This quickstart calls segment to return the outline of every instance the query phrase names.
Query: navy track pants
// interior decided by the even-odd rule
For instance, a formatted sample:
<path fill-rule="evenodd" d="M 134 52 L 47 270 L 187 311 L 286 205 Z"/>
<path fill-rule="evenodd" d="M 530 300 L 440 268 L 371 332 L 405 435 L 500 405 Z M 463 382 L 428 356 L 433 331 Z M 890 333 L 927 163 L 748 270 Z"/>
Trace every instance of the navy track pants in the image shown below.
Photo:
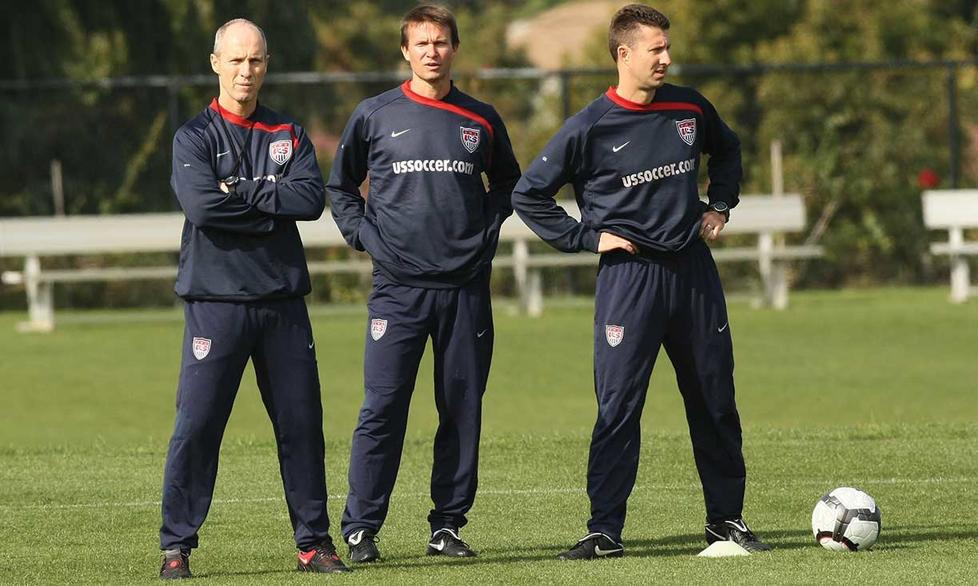
<path fill-rule="evenodd" d="M 196 301 L 185 303 L 186 320 L 175 427 L 167 455 L 163 484 L 161 549 L 194 548 L 198 546 L 198 532 L 210 507 L 218 466 L 219 448 L 245 366 L 251 357 L 262 399 L 274 429 L 285 496 L 297 546 L 306 550 L 328 537 L 329 521 L 327 516 L 321 395 L 313 337 L 304 299 L 292 299 L 238 303 Z"/>
<path fill-rule="evenodd" d="M 664 346 L 673 365 L 684 402 L 694 456 L 704 493 L 708 521 L 740 518 L 742 510 L 746 478 L 740 421 L 735 402 L 732 341 L 723 291 L 712 255 L 706 245 L 699 241 L 684 252 L 665 259 L 636 258 L 624 253 L 605 254 L 600 261 L 596 290 L 594 348 L 594 370 L 598 415 L 593 431 L 588 466 L 588 493 L 592 507 L 588 531 L 602 532 L 619 541 L 625 520 L 627 500 L 635 483 L 639 461 L 641 433 L 640 422 L 653 366 L 660 347 Z"/>
<path fill-rule="evenodd" d="M 400 463 L 411 400 L 419 364 L 429 336 L 434 350 L 434 397 L 440 421 L 435 435 L 430 489 L 433 506 L 428 518 L 432 532 L 442 528 L 460 528 L 467 523 L 465 515 L 473 504 L 477 488 L 479 447 L 483 398 L 489 373 L 493 343 L 493 330 L 488 271 L 462 287 L 449 289 L 426 289 L 397 284 L 377 273 L 369 300 L 364 367 L 364 401 L 353 436 L 349 472 L 349 492 L 341 528 L 345 537 L 363 528 L 377 534 L 385 520 Z"/>

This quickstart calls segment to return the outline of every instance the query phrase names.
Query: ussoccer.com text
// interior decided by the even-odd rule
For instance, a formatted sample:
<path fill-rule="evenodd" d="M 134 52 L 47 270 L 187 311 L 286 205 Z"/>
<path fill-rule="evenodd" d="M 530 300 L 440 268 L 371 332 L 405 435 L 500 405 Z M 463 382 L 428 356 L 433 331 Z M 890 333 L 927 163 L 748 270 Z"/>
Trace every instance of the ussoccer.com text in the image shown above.
<path fill-rule="evenodd" d="M 664 178 L 676 175 L 684 174 L 694 170 L 696 159 L 688 159 L 676 163 L 672 163 L 645 170 L 637 173 L 633 173 L 622 177 L 622 182 L 626 188 L 663 179 Z"/>
<path fill-rule="evenodd" d="M 395 174 L 399 174 L 415 172 L 449 172 L 462 173 L 472 175 L 474 172 L 474 164 L 464 161 L 444 159 L 430 159 L 428 160 L 419 160 L 397 161 L 393 163 L 393 170 Z"/>

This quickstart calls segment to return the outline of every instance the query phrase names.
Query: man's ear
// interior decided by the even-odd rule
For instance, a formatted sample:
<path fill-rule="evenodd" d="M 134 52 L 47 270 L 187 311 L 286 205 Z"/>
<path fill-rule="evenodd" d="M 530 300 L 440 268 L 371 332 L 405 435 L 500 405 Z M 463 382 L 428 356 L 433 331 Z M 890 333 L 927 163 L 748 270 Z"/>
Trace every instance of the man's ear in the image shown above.
<path fill-rule="evenodd" d="M 401 49 L 404 60 L 410 62 L 409 53 L 407 47 L 402 46 Z"/>
<path fill-rule="evenodd" d="M 215 74 L 219 74 L 219 69 L 218 67 L 219 63 L 219 59 L 217 55 L 212 53 L 210 56 L 210 62 L 212 70 Z"/>

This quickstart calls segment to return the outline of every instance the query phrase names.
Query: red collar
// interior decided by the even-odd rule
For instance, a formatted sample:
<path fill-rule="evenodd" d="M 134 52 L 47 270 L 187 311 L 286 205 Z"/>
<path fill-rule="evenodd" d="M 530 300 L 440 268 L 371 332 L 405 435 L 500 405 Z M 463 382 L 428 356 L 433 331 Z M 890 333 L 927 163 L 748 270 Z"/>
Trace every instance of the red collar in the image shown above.
<path fill-rule="evenodd" d="M 403 82 L 400 88 L 407 98 L 413 101 L 423 105 L 452 112 L 464 117 L 475 121 L 484 126 L 491 137 L 494 137 L 494 129 L 488 120 L 472 111 L 450 103 L 443 100 L 438 100 L 424 97 L 414 92 L 410 89 L 410 80 Z"/>
<path fill-rule="evenodd" d="M 443 99 L 434 99 L 425 97 L 413 91 L 410 86 L 411 80 L 406 80 L 400 87 L 407 97 L 413 101 L 427 105 L 436 107 L 440 107 L 445 103 Z M 450 94 L 452 87 L 455 86 L 451 86 L 449 92 Z"/>
<path fill-rule="evenodd" d="M 256 122 L 248 118 L 242 117 L 229 111 L 220 105 L 217 98 L 214 97 L 209 107 L 220 114 L 224 119 L 233 124 L 247 128 L 251 128 Z M 252 115 L 253 116 L 258 109 L 256 104 L 256 108 Z"/>
<path fill-rule="evenodd" d="M 236 115 L 228 111 L 219 104 L 217 98 L 214 98 L 209 107 L 216 112 L 225 120 L 239 127 L 272 133 L 273 132 L 288 131 L 292 140 L 294 148 L 298 148 L 299 142 L 292 124 L 288 123 L 278 124 L 269 124 Z M 257 106 L 252 116 L 253 118 L 258 111 Z"/>
<path fill-rule="evenodd" d="M 643 104 L 631 101 L 624 98 L 617 94 L 615 86 L 610 86 L 605 94 L 611 101 L 625 109 L 632 111 L 646 112 L 666 110 L 685 110 L 694 111 L 702 115 L 702 108 L 697 104 L 686 102 L 659 102 L 653 101 L 648 104 Z"/>
<path fill-rule="evenodd" d="M 622 97 L 616 91 L 616 86 L 609 86 L 609 87 L 605 95 L 615 103 L 620 106 L 629 110 L 638 111 L 653 111 L 652 103 L 645 104 L 632 101 Z"/>

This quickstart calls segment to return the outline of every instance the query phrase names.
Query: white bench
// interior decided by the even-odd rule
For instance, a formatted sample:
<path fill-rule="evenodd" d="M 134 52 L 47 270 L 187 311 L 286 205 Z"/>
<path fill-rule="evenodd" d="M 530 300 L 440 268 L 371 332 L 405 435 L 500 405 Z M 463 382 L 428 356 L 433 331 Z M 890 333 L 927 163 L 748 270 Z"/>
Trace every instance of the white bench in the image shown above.
<path fill-rule="evenodd" d="M 930 190 L 924 192 L 922 196 L 924 224 L 929 229 L 942 229 L 948 231 L 948 242 L 931 243 L 930 250 L 933 255 L 949 255 L 951 267 L 950 283 L 951 289 L 950 298 L 952 302 L 962 303 L 971 295 L 978 294 L 978 289 L 970 286 L 969 256 L 978 256 L 978 240 L 965 241 L 965 230 L 978 228 L 978 190 Z"/>
<path fill-rule="evenodd" d="M 41 258 L 71 255 L 90 255 L 124 253 L 178 252 L 184 217 L 183 213 L 157 213 L 96 216 L 36 217 L 0 220 L 0 257 L 25 257 L 24 271 L 5 271 L 0 277 L 0 281 L 8 285 L 24 285 L 27 293 L 29 321 L 19 326 L 21 330 L 50 331 L 54 326 L 53 283 L 65 283 L 159 279 L 176 279 L 177 266 L 76 268 L 68 269 L 42 269 Z M 346 247 L 340 231 L 330 219 L 314 222 L 297 222 L 304 245 L 309 248 Z M 349 260 L 308 262 L 311 273 L 353 272 L 370 272 L 371 264 L 366 254 Z"/>
<path fill-rule="evenodd" d="M 723 236 L 746 234 L 757 236 L 756 245 L 740 247 L 715 247 L 712 252 L 716 262 L 748 261 L 758 263 L 762 286 L 761 304 L 779 310 L 787 307 L 789 286 L 788 265 L 789 261 L 821 257 L 824 253 L 822 247 L 815 245 L 784 245 L 778 234 L 799 232 L 805 228 L 806 213 L 802 197 L 798 194 L 786 194 L 779 197 L 764 195 L 742 195 L 738 206 L 731 211 L 731 222 L 723 229 Z M 597 265 L 599 256 L 591 253 L 568 254 L 554 251 L 547 253 L 530 255 L 525 234 L 529 230 L 517 217 L 517 222 L 510 221 L 502 227 L 501 239 L 515 241 L 512 258 L 496 257 L 495 266 L 514 266 L 521 308 L 532 316 L 542 313 L 543 301 L 540 269 L 547 267 Z M 580 219 L 580 212 L 575 201 L 559 201 L 560 205 L 573 217 Z"/>
<path fill-rule="evenodd" d="M 23 330 L 50 331 L 54 326 L 53 284 L 64 283 L 176 278 L 176 266 L 42 269 L 41 257 L 127 253 L 178 252 L 184 217 L 181 213 L 19 218 L 0 220 L 0 257 L 21 257 L 25 259 L 23 271 L 5 271 L 1 281 L 8 285 L 24 285 L 27 295 L 29 320 L 18 327 Z M 786 195 L 777 199 L 767 196 L 743 196 L 723 234 L 757 234 L 757 246 L 716 249 L 713 254 L 718 261 L 757 261 L 764 286 L 764 302 L 771 307 L 785 308 L 788 297 L 787 263 L 791 260 L 821 256 L 821 248 L 816 246 L 785 246 L 777 244 L 776 234 L 803 230 L 805 223 L 804 205 L 799 195 Z M 530 254 L 529 242 L 539 240 L 518 217 L 514 216 L 503 225 L 500 240 L 513 243 L 512 253 L 497 255 L 494 267 L 514 269 L 521 308 L 532 315 L 540 315 L 543 305 L 540 269 L 546 267 L 565 267 L 597 264 L 598 256 L 590 253 L 568 254 L 553 252 Z M 297 222 L 305 248 L 347 247 L 339 231 L 330 218 L 313 222 Z M 369 273 L 372 264 L 365 254 L 357 254 L 346 260 L 308 262 L 311 274 L 355 272 Z M 560 202 L 572 214 L 579 214 L 576 203 Z"/>

